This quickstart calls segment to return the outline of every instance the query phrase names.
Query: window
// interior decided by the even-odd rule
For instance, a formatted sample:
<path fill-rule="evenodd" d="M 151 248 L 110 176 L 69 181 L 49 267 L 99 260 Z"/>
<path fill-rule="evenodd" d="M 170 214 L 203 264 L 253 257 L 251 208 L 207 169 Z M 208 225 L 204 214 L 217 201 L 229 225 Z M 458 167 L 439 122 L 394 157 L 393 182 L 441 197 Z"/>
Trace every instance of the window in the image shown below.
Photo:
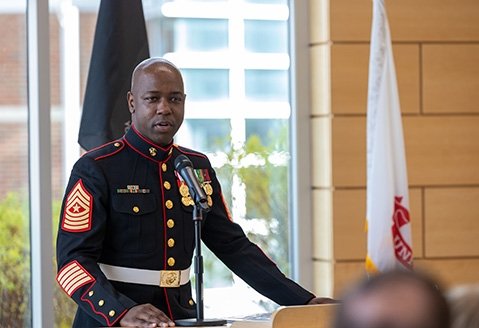
<path fill-rule="evenodd" d="M 175 142 L 207 153 L 221 180 L 224 195 L 236 221 L 242 225 L 246 233 L 272 257 L 287 275 L 291 272 L 288 247 L 290 213 L 289 202 L 290 130 L 291 110 L 289 90 L 288 18 L 288 0 L 191 0 L 171 1 L 143 0 L 152 55 L 165 56 L 177 64 L 183 72 L 188 95 L 186 119 Z M 1 164 L 0 221 L 0 321 L 2 326 L 31 326 L 35 310 L 30 310 L 31 303 L 29 217 L 28 125 L 27 90 L 26 1 L 0 0 L 0 21 L 8 30 L 0 49 L 0 70 L 2 78 L 0 105 Z M 80 111 L 90 58 L 99 0 L 55 0 L 51 2 L 50 16 L 42 18 L 50 21 L 50 72 L 46 73 L 51 81 L 51 141 L 53 228 L 55 237 L 64 186 L 72 165 L 79 156 L 79 148 L 76 143 Z M 270 311 L 276 306 L 260 297 L 227 270 L 221 262 L 206 253 L 206 316 L 246 315 L 263 311 Z M 70 326 L 76 306 L 55 284 L 53 301 L 56 327 Z M 241 301 L 241 311 L 228 311 L 235 308 L 234 300 Z"/>
<path fill-rule="evenodd" d="M 276 53 L 288 53 L 288 38 L 287 21 L 277 21 L 245 20 L 245 46 L 246 50 L 253 52 Z"/>
<path fill-rule="evenodd" d="M 289 254 L 289 193 L 288 186 L 289 164 L 289 122 L 290 116 L 289 83 L 288 24 L 289 11 L 286 1 L 162 1 L 161 10 L 156 9 L 158 2 L 144 2 L 152 55 L 167 57 L 183 71 L 187 96 L 184 126 L 180 129 L 176 142 L 208 154 L 220 180 L 225 198 L 230 207 L 234 220 L 242 226 L 248 236 L 262 248 L 280 267 L 287 275 L 290 271 Z M 211 317 L 223 317 L 229 315 L 244 315 L 272 310 L 275 305 L 259 295 L 237 278 L 205 248 L 205 315 Z M 255 300 L 247 305 L 248 298 Z M 153 29 L 155 37 L 150 37 Z M 232 300 L 227 305 L 225 299 Z"/>
<path fill-rule="evenodd" d="M 222 69 L 182 69 L 182 73 L 184 80 L 185 88 L 188 102 L 193 101 L 204 101 L 206 100 L 211 101 L 224 100 L 228 98 L 229 90 L 229 79 L 228 70 Z"/>
<path fill-rule="evenodd" d="M 282 101 L 287 103 L 289 98 L 288 71 L 286 70 L 247 70 L 245 73 L 245 94 L 248 99 L 259 101 Z"/>

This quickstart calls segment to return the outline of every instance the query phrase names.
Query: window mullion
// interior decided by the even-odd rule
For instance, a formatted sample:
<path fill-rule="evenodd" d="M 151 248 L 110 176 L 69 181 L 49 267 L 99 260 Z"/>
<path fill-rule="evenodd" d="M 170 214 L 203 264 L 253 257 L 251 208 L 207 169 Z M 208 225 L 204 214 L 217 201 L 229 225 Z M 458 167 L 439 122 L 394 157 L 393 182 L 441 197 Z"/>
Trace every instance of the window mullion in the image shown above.
<path fill-rule="evenodd" d="M 30 216 L 31 268 L 31 281 L 32 327 L 53 327 L 53 305 L 52 238 L 51 166 L 50 108 L 50 75 L 49 30 L 49 5 L 48 0 L 29 0 L 27 9 L 28 81 L 29 153 L 29 182 Z"/>

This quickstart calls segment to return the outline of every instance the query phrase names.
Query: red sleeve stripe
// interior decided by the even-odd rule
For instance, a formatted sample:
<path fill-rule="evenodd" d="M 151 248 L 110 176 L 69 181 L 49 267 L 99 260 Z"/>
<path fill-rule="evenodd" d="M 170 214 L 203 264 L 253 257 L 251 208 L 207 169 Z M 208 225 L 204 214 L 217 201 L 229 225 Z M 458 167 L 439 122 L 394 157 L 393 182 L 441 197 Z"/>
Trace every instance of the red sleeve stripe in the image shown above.
<path fill-rule="evenodd" d="M 95 280 L 77 261 L 73 261 L 68 264 L 62 268 L 58 274 L 56 279 L 59 284 L 64 291 L 71 297 L 74 292 L 79 288 L 84 285 Z"/>

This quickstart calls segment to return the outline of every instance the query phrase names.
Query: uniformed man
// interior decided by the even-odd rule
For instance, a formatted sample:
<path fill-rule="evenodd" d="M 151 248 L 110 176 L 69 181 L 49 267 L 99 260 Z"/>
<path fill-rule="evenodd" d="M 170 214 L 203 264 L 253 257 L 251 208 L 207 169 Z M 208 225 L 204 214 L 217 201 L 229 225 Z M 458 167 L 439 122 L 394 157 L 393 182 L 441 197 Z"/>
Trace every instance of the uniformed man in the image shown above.
<path fill-rule="evenodd" d="M 62 289 L 79 305 L 73 327 L 118 326 L 138 326 L 143 327 L 174 326 L 173 320 L 196 317 L 189 276 L 194 246 L 194 224 L 192 218 L 193 202 L 186 184 L 174 169 L 174 159 L 181 154 L 188 155 L 212 208 L 203 224 L 202 240 L 227 266 L 259 292 L 281 305 L 294 305 L 327 302 L 331 299 L 318 298 L 282 274 L 274 263 L 254 244 L 249 241 L 240 227 L 231 220 L 215 173 L 206 155 L 174 144 L 173 138 L 183 121 L 185 98 L 182 76 L 173 64 L 161 58 L 150 58 L 139 64 L 133 72 L 131 88 L 127 98 L 133 125 L 122 138 L 86 153 L 75 163 L 64 197 L 58 233 L 57 251 L 58 269 L 57 280 Z"/>

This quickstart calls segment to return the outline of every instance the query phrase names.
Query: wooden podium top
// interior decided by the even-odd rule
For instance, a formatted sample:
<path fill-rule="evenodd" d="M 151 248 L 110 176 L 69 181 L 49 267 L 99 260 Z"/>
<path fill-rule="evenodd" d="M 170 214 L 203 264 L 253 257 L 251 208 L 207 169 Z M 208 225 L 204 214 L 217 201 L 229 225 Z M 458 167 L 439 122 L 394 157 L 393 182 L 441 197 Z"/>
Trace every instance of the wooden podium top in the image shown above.
<path fill-rule="evenodd" d="M 278 308 L 272 315 L 269 320 L 244 320 L 236 321 L 231 324 L 231 328 L 308 328 L 312 327 L 319 328 L 329 328 L 331 327 L 338 304 L 323 304 L 321 305 L 291 306 Z"/>
<path fill-rule="evenodd" d="M 331 328 L 338 304 L 323 304 L 319 305 L 314 305 L 294 306 L 280 307 L 272 313 L 270 319 L 248 320 L 239 319 L 230 323 L 225 326 L 208 327 L 204 325 L 202 328 L 268 328 Z"/>

